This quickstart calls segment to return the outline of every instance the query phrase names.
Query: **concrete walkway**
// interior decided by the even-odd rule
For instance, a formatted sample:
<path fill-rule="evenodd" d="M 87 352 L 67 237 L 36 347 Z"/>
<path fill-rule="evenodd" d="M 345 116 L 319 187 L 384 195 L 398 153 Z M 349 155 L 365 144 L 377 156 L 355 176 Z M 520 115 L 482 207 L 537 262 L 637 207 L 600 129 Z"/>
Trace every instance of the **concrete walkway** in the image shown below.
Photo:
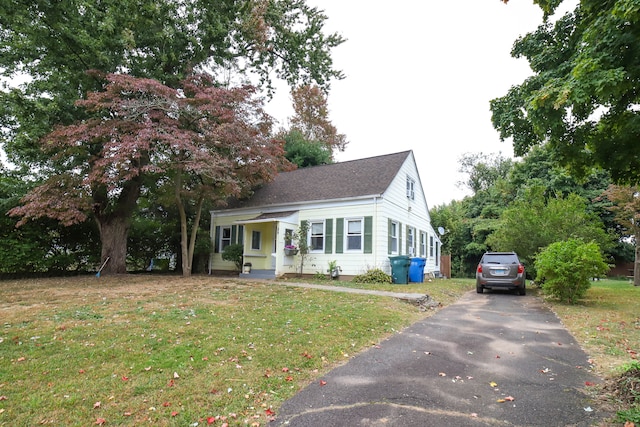
<path fill-rule="evenodd" d="M 303 283 L 277 283 L 288 286 L 309 288 L 337 292 L 372 295 L 394 298 L 398 299 L 426 308 L 431 308 L 441 306 L 438 302 L 434 300 L 427 294 L 409 293 L 372 290 L 348 288 L 346 287 L 326 285 L 322 285 Z"/>

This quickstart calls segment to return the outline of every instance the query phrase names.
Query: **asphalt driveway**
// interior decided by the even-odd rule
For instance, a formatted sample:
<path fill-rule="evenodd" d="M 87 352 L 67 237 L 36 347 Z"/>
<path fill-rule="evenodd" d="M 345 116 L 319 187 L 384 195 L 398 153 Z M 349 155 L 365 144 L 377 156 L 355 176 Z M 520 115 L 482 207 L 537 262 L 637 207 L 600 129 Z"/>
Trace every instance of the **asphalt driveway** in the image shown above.
<path fill-rule="evenodd" d="M 355 357 L 346 364 L 333 370 L 319 381 L 311 384 L 285 403 L 270 426 L 448 426 L 589 426 L 609 414 L 600 413 L 589 400 L 588 388 L 601 381 L 589 371 L 588 357 L 551 311 L 544 307 L 540 299 L 532 296 L 518 296 L 506 293 L 487 292 L 481 294 L 467 293 L 460 301 L 417 323 Z"/>

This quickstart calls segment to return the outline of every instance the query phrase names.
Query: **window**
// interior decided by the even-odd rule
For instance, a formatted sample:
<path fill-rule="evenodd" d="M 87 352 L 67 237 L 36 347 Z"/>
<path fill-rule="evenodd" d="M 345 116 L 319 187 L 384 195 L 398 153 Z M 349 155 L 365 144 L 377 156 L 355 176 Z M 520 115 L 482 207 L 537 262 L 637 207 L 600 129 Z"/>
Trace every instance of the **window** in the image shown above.
<path fill-rule="evenodd" d="M 362 219 L 346 219 L 347 226 L 346 243 L 346 249 L 349 251 L 361 251 L 363 247 L 363 223 Z"/>
<path fill-rule="evenodd" d="M 285 229 L 285 242 L 284 240 L 285 246 L 293 245 L 293 242 L 294 230 L 290 229 Z"/>
<path fill-rule="evenodd" d="M 221 227 L 220 240 L 220 251 L 223 251 L 226 247 L 230 245 L 231 243 L 232 234 L 231 227 Z"/>
<path fill-rule="evenodd" d="M 411 177 L 407 176 L 406 182 L 406 186 L 407 198 L 411 200 L 415 200 L 415 191 L 414 193 L 415 181 Z"/>
<path fill-rule="evenodd" d="M 407 252 L 410 256 L 414 256 L 415 254 L 415 228 L 411 227 L 407 227 Z"/>
<path fill-rule="evenodd" d="M 434 240 L 433 236 L 430 236 L 429 241 L 429 256 L 432 257 L 434 256 Z"/>
<path fill-rule="evenodd" d="M 390 225 L 389 235 L 390 243 L 390 249 L 391 253 L 398 253 L 398 234 L 399 224 L 396 222 L 391 222 Z"/>
<path fill-rule="evenodd" d="M 310 239 L 310 243 L 309 247 L 310 251 L 320 252 L 324 250 L 324 221 L 309 221 Z"/>
<path fill-rule="evenodd" d="M 420 256 L 425 257 L 427 253 L 426 247 L 427 241 L 427 234 L 424 232 L 420 232 Z"/>
<path fill-rule="evenodd" d="M 260 250 L 261 248 L 261 232 L 259 231 L 252 231 L 251 249 L 254 250 Z"/>

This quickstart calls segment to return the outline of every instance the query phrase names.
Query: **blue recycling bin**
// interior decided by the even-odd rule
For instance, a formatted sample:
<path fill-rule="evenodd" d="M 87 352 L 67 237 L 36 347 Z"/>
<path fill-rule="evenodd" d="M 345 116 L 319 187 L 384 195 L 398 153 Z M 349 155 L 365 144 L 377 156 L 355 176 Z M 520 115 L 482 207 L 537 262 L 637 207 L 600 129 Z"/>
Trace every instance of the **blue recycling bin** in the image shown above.
<path fill-rule="evenodd" d="M 426 258 L 418 257 L 413 257 L 410 262 L 409 273 L 409 281 L 417 283 L 422 283 L 424 280 L 424 268 L 426 264 Z"/>
<path fill-rule="evenodd" d="M 391 265 L 392 273 L 392 277 L 393 283 L 400 284 L 408 284 L 409 268 L 411 262 L 409 256 L 394 256 L 389 258 Z"/>

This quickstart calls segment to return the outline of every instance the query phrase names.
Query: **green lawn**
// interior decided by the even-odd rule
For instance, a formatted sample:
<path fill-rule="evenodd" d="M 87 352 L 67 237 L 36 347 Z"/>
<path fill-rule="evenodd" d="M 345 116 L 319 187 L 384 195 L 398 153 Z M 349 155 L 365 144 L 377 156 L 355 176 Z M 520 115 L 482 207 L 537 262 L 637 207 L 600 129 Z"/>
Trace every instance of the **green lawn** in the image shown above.
<path fill-rule="evenodd" d="M 255 282 L 200 276 L 184 279 L 179 277 L 133 275 L 120 277 L 88 277 L 0 282 L 0 367 L 0 425 L 15 426 L 56 425 L 72 426 L 148 424 L 166 426 L 206 425 L 213 420 L 217 424 L 264 426 L 285 400 L 311 381 L 320 383 L 325 372 L 415 321 L 433 313 L 391 298 L 331 292 L 286 286 L 272 282 Z M 587 351 L 601 375 L 612 375 L 623 365 L 636 359 L 640 346 L 640 288 L 634 288 L 627 281 L 595 281 L 584 302 L 573 306 L 547 302 Z M 349 282 L 322 281 L 316 283 L 392 291 L 424 293 L 447 305 L 475 286 L 474 281 L 453 279 L 406 285 L 356 285 Z"/>
<path fill-rule="evenodd" d="M 130 275 L 125 277 L 88 277 L 57 279 L 9 281 L 0 283 L 0 312 L 3 318 L 0 339 L 0 424 L 13 426 L 58 425 L 72 426 L 149 424 L 167 426 L 205 425 L 217 418 L 217 424 L 264 426 L 284 401 L 309 382 L 321 380 L 323 373 L 420 318 L 430 315 L 409 304 L 385 297 L 339 293 L 284 286 L 270 282 L 254 282 L 198 276 L 190 278 Z M 445 305 L 473 287 L 471 281 L 437 280 L 421 284 L 368 287 L 395 291 L 427 293 Z M 347 282 L 325 282 L 338 286 L 349 286 Z"/>

